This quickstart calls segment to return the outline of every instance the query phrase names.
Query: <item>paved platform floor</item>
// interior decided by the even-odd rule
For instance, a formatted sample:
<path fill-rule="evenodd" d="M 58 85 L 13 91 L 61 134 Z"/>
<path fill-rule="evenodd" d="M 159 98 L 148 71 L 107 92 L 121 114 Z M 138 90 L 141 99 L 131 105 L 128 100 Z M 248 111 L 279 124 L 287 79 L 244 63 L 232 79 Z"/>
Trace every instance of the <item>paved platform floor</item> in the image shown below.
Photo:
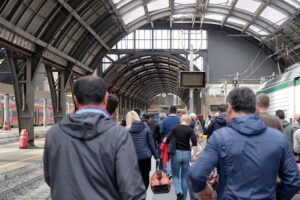
<path fill-rule="evenodd" d="M 0 175 L 6 172 L 19 168 L 21 168 L 27 165 L 30 165 L 36 162 L 36 163 L 41 161 L 43 154 L 44 143 L 45 139 L 41 138 L 42 139 L 36 139 L 35 142 L 36 148 L 34 149 L 21 149 L 19 148 L 19 144 L 18 142 L 2 145 L 0 145 Z"/>
<path fill-rule="evenodd" d="M 17 128 L 13 128 L 10 130 L 6 130 L 0 129 L 0 145 L 9 143 L 16 142 L 19 140 L 19 129 Z M 34 128 L 34 133 L 35 139 L 37 138 L 41 138 L 45 137 L 46 134 L 49 128 L 51 128 L 51 126 L 44 127 L 42 126 L 37 126 L 35 127 Z"/>

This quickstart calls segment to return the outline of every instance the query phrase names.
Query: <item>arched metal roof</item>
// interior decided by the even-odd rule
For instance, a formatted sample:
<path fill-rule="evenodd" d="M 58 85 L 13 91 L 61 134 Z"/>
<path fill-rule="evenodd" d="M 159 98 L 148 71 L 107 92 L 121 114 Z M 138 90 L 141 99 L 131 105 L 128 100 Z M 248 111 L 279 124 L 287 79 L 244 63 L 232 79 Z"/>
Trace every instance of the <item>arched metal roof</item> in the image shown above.
<path fill-rule="evenodd" d="M 170 55 L 170 56 L 157 55 L 154 52 L 152 56 L 150 52 L 148 56 L 127 56 L 122 58 L 115 64 L 103 75 L 109 88 L 109 91 L 121 95 L 129 96 L 130 98 L 139 99 L 148 103 L 152 97 L 162 93 L 162 92 L 175 94 L 185 101 L 188 97 L 188 90 L 179 88 L 179 79 L 178 75 L 180 71 L 189 71 L 188 63 L 179 57 Z M 198 70 L 195 66 L 194 70 Z"/>
<path fill-rule="evenodd" d="M 279 60 L 288 58 L 290 63 L 298 61 L 300 49 L 299 39 L 300 1 L 296 0 L 109 0 L 105 1 L 81 0 L 3 0 L 0 6 L 0 45 L 11 48 L 20 49 L 30 54 L 41 53 L 45 60 L 52 62 L 63 67 L 73 66 L 74 71 L 82 75 L 91 74 L 105 54 L 123 37 L 132 31 L 144 25 L 150 24 L 154 29 L 157 22 L 168 22 L 170 27 L 175 24 L 184 24 L 189 23 L 193 27 L 203 28 L 205 24 L 216 24 L 221 29 L 229 27 L 242 33 L 256 38 L 271 49 Z M 125 78 L 119 77 L 123 82 L 106 79 L 111 83 L 117 84 L 110 90 L 122 91 L 121 83 L 125 84 Z M 163 71 L 163 63 L 158 63 L 159 68 L 154 60 L 152 70 Z M 130 86 L 127 92 L 131 96 L 137 94 Z M 161 80 L 167 80 L 172 83 L 172 78 L 160 77 Z M 146 100 L 150 95 L 143 94 Z M 170 87 L 165 89 L 171 90 L 175 88 Z M 287 48 L 289 52 L 288 57 L 286 52 Z M 173 73 L 170 66 L 170 73 Z M 145 74 L 150 73 L 150 69 Z M 181 92 L 181 96 L 186 93 Z"/>
<path fill-rule="evenodd" d="M 0 37 L 2 41 L 8 42 L 31 52 L 35 52 L 38 46 L 44 47 L 43 56 L 48 59 L 66 67 L 68 61 L 76 65 L 74 69 L 82 74 L 91 73 L 95 69 L 96 63 L 116 42 L 131 31 L 149 23 L 154 27 L 157 20 L 169 21 L 171 27 L 173 23 L 189 23 L 202 25 L 203 23 L 218 24 L 222 27 L 230 27 L 245 33 L 257 36 L 272 49 L 276 52 L 280 49 L 282 43 L 287 44 L 290 52 L 290 59 L 299 59 L 299 20 L 300 4 L 299 0 L 175 0 L 110 0 L 106 1 L 76 0 L 26 0 L 22 1 L 4 0 L 0 8 Z M 261 37 L 261 35 L 274 35 L 275 39 L 271 37 Z M 278 58 L 285 56 L 282 51 L 278 54 Z M 289 35 L 284 37 L 279 35 Z"/>

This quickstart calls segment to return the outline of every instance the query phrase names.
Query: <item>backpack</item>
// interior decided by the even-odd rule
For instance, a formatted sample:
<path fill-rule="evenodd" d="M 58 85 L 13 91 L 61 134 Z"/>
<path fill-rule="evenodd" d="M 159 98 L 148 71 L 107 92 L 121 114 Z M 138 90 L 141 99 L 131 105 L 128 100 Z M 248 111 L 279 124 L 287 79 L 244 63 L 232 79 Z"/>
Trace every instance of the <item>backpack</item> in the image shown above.
<path fill-rule="evenodd" d="M 204 134 L 204 129 L 203 131 L 201 123 L 198 119 L 195 123 L 194 130 L 195 134 Z"/>

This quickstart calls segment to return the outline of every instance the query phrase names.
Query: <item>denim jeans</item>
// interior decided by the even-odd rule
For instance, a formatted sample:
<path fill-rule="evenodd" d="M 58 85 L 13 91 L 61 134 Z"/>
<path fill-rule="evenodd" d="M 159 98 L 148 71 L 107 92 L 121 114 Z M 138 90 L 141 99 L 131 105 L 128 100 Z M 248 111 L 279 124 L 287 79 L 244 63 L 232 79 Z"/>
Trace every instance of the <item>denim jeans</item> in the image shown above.
<path fill-rule="evenodd" d="M 174 184 L 176 195 L 179 193 L 182 193 L 184 197 L 183 200 L 186 200 L 188 186 L 187 188 L 187 178 L 189 166 L 189 162 L 191 159 L 191 152 L 189 151 L 176 150 L 176 153 L 173 155 L 171 157 L 172 177 Z M 180 174 L 180 178 L 179 176 Z"/>

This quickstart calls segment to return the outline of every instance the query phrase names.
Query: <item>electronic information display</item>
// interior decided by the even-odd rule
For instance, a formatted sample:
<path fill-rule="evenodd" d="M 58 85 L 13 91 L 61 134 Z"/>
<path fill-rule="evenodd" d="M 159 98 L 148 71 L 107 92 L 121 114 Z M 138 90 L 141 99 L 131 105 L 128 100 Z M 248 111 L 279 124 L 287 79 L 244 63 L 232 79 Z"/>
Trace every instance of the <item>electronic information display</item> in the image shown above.
<path fill-rule="evenodd" d="M 205 87 L 205 72 L 193 71 L 194 72 L 187 71 L 184 71 L 180 72 L 180 87 L 191 88 L 200 88 Z"/>

